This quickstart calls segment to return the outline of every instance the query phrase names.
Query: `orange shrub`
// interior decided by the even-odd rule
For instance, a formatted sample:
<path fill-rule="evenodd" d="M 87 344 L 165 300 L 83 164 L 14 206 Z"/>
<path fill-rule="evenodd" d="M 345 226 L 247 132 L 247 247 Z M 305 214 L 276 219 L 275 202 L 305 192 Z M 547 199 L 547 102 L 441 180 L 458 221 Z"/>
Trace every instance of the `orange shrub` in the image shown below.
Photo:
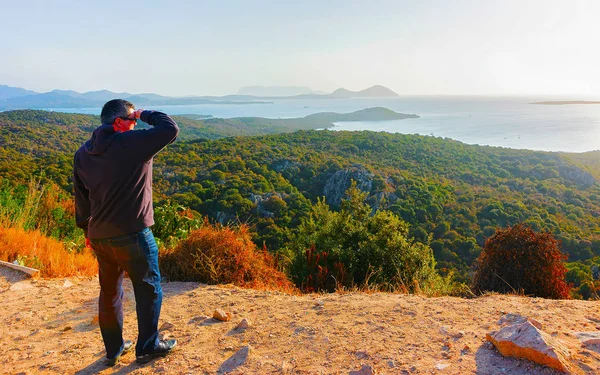
<path fill-rule="evenodd" d="M 161 272 L 167 278 L 174 281 L 195 281 L 213 284 L 224 284 L 228 283 L 249 288 L 279 290 L 292 293 L 295 289 L 284 273 L 277 270 L 274 258 L 267 251 L 258 249 L 252 240 L 247 226 L 243 225 L 234 228 L 218 225 L 211 225 L 207 223 L 201 228 L 192 232 L 188 238 L 179 242 L 175 248 L 161 252 L 160 260 Z"/>
<path fill-rule="evenodd" d="M 80 275 L 81 276 L 89 276 L 98 274 L 97 260 L 88 248 L 81 252 L 69 252 L 60 241 L 44 236 L 39 230 L 31 231 L 26 231 L 20 228 L 4 228 L 0 227 L 0 260 L 11 262 L 17 260 L 26 266 L 38 269 L 40 270 L 40 275 L 44 277 L 59 277 Z"/>
<path fill-rule="evenodd" d="M 528 226 L 520 224 L 515 226 L 497 230 L 494 235 L 486 240 L 483 250 L 477 262 L 477 269 L 474 275 L 473 289 L 479 292 L 488 291 L 522 293 L 544 298 L 569 299 L 569 288 L 565 280 L 567 270 L 564 263 L 568 256 L 560 251 L 558 243 L 550 233 L 536 233 Z"/>

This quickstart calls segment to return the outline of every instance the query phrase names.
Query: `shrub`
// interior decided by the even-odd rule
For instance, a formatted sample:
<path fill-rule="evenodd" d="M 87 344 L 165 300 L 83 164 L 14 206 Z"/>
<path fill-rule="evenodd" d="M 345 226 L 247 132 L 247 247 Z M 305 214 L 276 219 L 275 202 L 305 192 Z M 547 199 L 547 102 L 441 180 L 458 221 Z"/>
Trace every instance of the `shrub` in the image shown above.
<path fill-rule="evenodd" d="M 155 223 L 152 227 L 153 233 L 158 243 L 168 247 L 174 247 L 178 241 L 187 237 L 191 231 L 199 228 L 203 224 L 198 214 L 189 209 L 168 201 L 154 208 L 154 215 Z"/>
<path fill-rule="evenodd" d="M 408 236 L 409 225 L 389 211 L 378 211 L 372 215 L 372 209 L 365 201 L 367 194 L 359 191 L 354 182 L 341 204 L 339 212 L 333 212 L 325 202 L 320 201 L 315 205 L 309 218 L 300 225 L 298 235 L 295 242 L 296 254 L 290 268 L 295 284 L 307 291 L 330 289 L 328 279 L 334 276 L 337 286 L 348 288 L 359 286 L 383 290 L 411 292 L 418 291 L 437 277 L 433 252 L 429 246 L 415 241 Z"/>
<path fill-rule="evenodd" d="M 565 276 L 567 271 L 564 262 L 568 257 L 560 251 L 557 240 L 549 233 L 536 233 L 528 226 L 520 224 L 515 226 L 497 230 L 494 235 L 486 240 L 483 250 L 477 261 L 477 267 L 473 280 L 473 289 L 478 292 L 493 291 L 504 293 L 509 292 L 518 292 L 539 297 L 559 299 L 569 299 L 569 289 L 565 281 Z"/>
<path fill-rule="evenodd" d="M 191 232 L 188 238 L 179 242 L 176 247 L 161 252 L 161 270 L 164 276 L 171 280 L 178 281 L 194 281 L 212 284 L 220 284 L 231 283 L 239 286 L 260 289 L 280 290 L 292 293 L 294 289 L 292 284 L 283 273 L 277 270 L 274 258 L 264 249 L 258 249 L 252 240 L 247 226 L 230 227 L 205 223 L 201 228 Z"/>
<path fill-rule="evenodd" d="M 60 277 L 80 275 L 81 276 L 89 276 L 96 275 L 98 271 L 96 259 L 90 250 L 84 248 L 82 251 L 74 251 L 70 252 L 64 247 L 63 243 L 55 239 L 44 236 L 39 230 L 27 231 L 21 228 L 6 228 L 0 227 L 0 259 L 5 261 L 12 262 L 17 261 L 22 265 L 38 269 L 40 270 L 40 275 L 44 277 Z"/>

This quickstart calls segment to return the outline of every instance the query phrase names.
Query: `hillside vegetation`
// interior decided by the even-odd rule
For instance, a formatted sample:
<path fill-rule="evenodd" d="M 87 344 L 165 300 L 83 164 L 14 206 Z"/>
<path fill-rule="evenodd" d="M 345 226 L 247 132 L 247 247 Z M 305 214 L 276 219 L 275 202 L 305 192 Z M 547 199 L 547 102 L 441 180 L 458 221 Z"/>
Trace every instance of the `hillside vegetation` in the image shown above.
<path fill-rule="evenodd" d="M 352 182 L 366 194 L 365 200 L 373 211 L 384 210 L 406 222 L 408 239 L 432 248 L 438 270 L 445 274 L 453 271 L 459 281 L 469 281 L 471 268 L 484 243 L 498 228 L 524 223 L 536 231 L 548 231 L 556 237 L 570 261 L 587 261 L 577 265 L 579 271 L 570 273 L 575 286 L 592 276 L 593 258 L 600 255 L 600 186 L 595 179 L 598 160 L 592 155 L 563 154 L 467 145 L 453 140 L 432 137 L 368 132 L 297 131 L 289 134 L 273 134 L 248 137 L 228 137 L 243 128 L 215 126 L 214 120 L 199 121 L 178 117 L 182 130 L 182 137 L 155 158 L 155 200 L 159 206 L 168 202 L 184 206 L 220 223 L 243 222 L 251 226 L 255 243 L 284 259 L 294 258 L 305 251 L 299 228 L 312 216 L 320 198 L 335 211 L 339 209 Z M 66 192 L 71 192 L 70 177 L 73 153 L 99 123 L 98 117 L 37 111 L 0 112 L 0 176 L 11 186 L 24 185 L 33 174 L 55 183 Z M 256 128 L 258 133 L 275 131 Z"/>

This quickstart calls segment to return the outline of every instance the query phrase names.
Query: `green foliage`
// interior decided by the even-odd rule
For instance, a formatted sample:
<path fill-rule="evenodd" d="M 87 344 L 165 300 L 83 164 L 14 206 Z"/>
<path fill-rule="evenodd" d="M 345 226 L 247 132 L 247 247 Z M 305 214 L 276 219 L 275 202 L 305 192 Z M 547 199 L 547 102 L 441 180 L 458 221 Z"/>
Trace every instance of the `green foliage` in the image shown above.
<path fill-rule="evenodd" d="M 367 194 L 359 191 L 354 182 L 341 205 L 340 212 L 333 212 L 321 199 L 314 207 L 310 217 L 301 224 L 294 242 L 296 256 L 290 268 L 295 284 L 306 290 L 329 289 L 328 279 L 333 278 L 337 286 L 350 287 L 354 285 L 377 285 L 383 289 L 411 291 L 418 290 L 436 276 L 434 269 L 435 263 L 431 249 L 426 245 L 412 241 L 408 236 L 409 226 L 389 211 L 378 211 L 371 216 L 372 208 L 365 203 Z"/>
<path fill-rule="evenodd" d="M 81 249 L 84 243 L 83 234 L 75 225 L 73 200 L 70 196 L 53 184 L 44 185 L 39 180 L 31 179 L 28 185 L 24 185 L 13 187 L 5 180 L 0 183 L 0 226 L 6 228 L 12 227 L 27 230 L 39 230 L 43 235 L 55 238 L 64 242 L 68 249 Z"/>
<path fill-rule="evenodd" d="M 557 242 L 550 233 L 536 233 L 529 227 L 521 223 L 512 227 L 497 230 L 495 234 L 486 241 L 483 251 L 477 262 L 477 267 L 473 281 L 473 289 L 479 292 L 489 291 L 521 293 L 546 298 L 563 299 L 569 297 L 569 289 L 565 281 L 566 269 L 563 263 L 567 256 L 560 252 Z"/>
<path fill-rule="evenodd" d="M 154 217 L 155 223 L 152 228 L 152 231 L 159 244 L 168 247 L 173 247 L 179 241 L 186 238 L 190 232 L 201 227 L 202 222 L 198 214 L 182 206 L 174 204 L 170 201 L 168 201 L 158 206 L 154 210 Z"/>
<path fill-rule="evenodd" d="M 600 255 L 600 185 L 590 180 L 590 176 L 600 176 L 597 170 L 600 160 L 599 153 L 573 154 L 550 153 L 466 145 L 449 139 L 411 135 L 362 132 L 299 131 L 289 134 L 272 134 L 286 131 L 274 120 L 250 118 L 228 120 L 214 119 L 198 121 L 178 117 L 182 131 L 178 141 L 161 152 L 155 159 L 154 182 L 155 204 L 169 200 L 174 204 L 188 207 L 213 221 L 247 223 L 252 226 L 254 240 L 259 247 L 265 244 L 270 251 L 287 255 L 302 222 L 307 219 L 323 194 L 325 186 L 337 172 L 358 164 L 372 174 L 367 201 L 373 207 L 389 211 L 408 224 L 410 237 L 423 244 L 431 243 L 438 269 L 447 276 L 453 271 L 456 279 L 464 282 L 470 279 L 469 272 L 485 241 L 497 228 L 524 222 L 537 231 L 549 231 L 559 240 L 570 261 L 584 261 Z M 100 122 L 96 116 L 68 114 L 40 111 L 12 111 L 0 113 L 0 176 L 12 187 L 26 185 L 33 175 L 44 183 L 55 182 L 67 196 L 73 190 L 70 181 L 73 154 Z M 230 137 L 249 134 L 253 137 Z"/>

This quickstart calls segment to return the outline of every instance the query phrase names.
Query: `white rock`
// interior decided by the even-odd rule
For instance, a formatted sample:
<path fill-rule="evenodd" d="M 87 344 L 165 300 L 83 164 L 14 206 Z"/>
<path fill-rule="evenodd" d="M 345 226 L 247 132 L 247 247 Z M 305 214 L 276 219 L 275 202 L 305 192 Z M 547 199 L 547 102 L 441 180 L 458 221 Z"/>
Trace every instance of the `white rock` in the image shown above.
<path fill-rule="evenodd" d="M 247 318 L 243 318 L 240 322 L 236 327 L 236 329 L 240 330 L 249 328 L 251 324 L 249 320 Z"/>
<path fill-rule="evenodd" d="M 250 345 L 246 345 L 239 350 L 226 360 L 218 369 L 218 373 L 224 373 L 231 372 L 237 368 L 245 363 L 248 359 L 252 351 L 252 347 Z"/>
<path fill-rule="evenodd" d="M 600 332 L 594 331 L 596 332 L 575 332 L 573 333 L 579 340 L 583 345 L 596 345 L 600 344 Z"/>
<path fill-rule="evenodd" d="M 442 370 L 448 367 L 449 365 L 450 364 L 442 363 L 437 363 L 439 364 L 435 364 L 437 365 L 435 366 L 437 370 Z"/>
<path fill-rule="evenodd" d="M 516 324 L 520 324 L 527 321 L 531 322 L 534 326 L 540 330 L 542 329 L 542 324 L 536 320 L 531 318 L 526 317 L 518 314 L 506 313 L 508 314 L 503 315 L 498 322 L 499 325 L 504 326 L 508 326 Z"/>
<path fill-rule="evenodd" d="M 17 291 L 26 290 L 34 288 L 33 284 L 32 286 L 28 281 L 20 281 L 22 282 L 18 282 L 11 285 L 9 289 L 13 291 Z"/>
<path fill-rule="evenodd" d="M 63 284 L 64 289 L 65 288 L 68 288 L 74 285 L 73 284 L 70 280 L 68 280 L 66 279 Z"/>

